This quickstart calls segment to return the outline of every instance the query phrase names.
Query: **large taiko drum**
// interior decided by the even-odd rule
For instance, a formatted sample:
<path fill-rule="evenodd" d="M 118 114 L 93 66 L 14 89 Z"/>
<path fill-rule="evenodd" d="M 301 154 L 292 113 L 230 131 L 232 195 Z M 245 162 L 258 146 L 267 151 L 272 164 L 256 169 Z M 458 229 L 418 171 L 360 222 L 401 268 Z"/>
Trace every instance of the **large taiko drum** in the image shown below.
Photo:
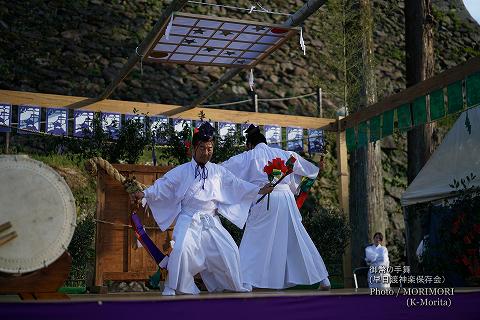
<path fill-rule="evenodd" d="M 25 156 L 0 156 L 0 225 L 8 225 L 8 229 L 1 232 L 13 234 L 17 236 L 0 246 L 0 273 L 22 274 L 48 267 L 64 254 L 70 242 L 74 232 L 76 221 L 76 214 L 75 201 L 70 189 L 62 177 L 54 170 L 41 162 L 29 158 Z"/>

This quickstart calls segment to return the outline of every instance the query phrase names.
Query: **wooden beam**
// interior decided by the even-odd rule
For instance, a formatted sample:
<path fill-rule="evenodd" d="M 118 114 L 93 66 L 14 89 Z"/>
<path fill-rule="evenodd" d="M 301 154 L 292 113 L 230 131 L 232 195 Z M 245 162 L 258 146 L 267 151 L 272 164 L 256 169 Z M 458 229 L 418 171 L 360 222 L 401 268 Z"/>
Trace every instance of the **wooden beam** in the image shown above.
<path fill-rule="evenodd" d="M 98 101 L 80 109 L 98 112 L 115 112 L 125 114 L 132 114 L 135 109 L 150 116 L 157 115 L 164 115 L 168 116 L 171 112 L 176 115 L 172 118 L 191 119 L 199 119 L 200 110 L 204 112 L 207 119 L 214 121 L 240 123 L 255 123 L 259 125 L 277 125 L 285 127 L 289 126 L 310 129 L 326 129 L 334 119 L 330 119 L 311 117 L 277 114 L 249 112 L 230 110 L 203 108 L 195 108 L 180 112 L 183 108 L 177 105 L 173 105 L 150 103 L 115 100 L 107 100 Z M 0 101 L 5 101 L 15 105 L 33 105 L 43 107 L 67 107 L 78 102 L 86 99 L 83 97 L 65 96 L 59 95 L 3 90 L 0 90 Z"/>
<path fill-rule="evenodd" d="M 360 123 L 380 114 L 386 111 L 394 109 L 403 104 L 412 102 L 414 100 L 419 97 L 424 96 L 436 90 L 441 89 L 457 81 L 465 79 L 469 75 L 480 71 L 480 57 L 476 57 L 460 65 L 445 71 L 435 76 L 388 97 L 379 102 L 372 105 L 358 112 L 353 113 L 340 121 L 339 130 L 343 131 L 344 129 L 356 126 Z M 332 123 L 330 129 L 331 130 L 336 127 L 336 123 Z"/>
<path fill-rule="evenodd" d="M 310 0 L 302 6 L 298 11 L 288 17 L 288 19 L 281 25 L 284 27 L 295 27 L 299 25 L 322 6 L 327 0 Z M 192 109 L 205 101 L 214 93 L 221 87 L 242 71 L 245 68 L 233 68 L 229 70 L 216 82 L 201 96 L 193 101 L 189 106 L 185 107 L 182 111 Z"/>
<path fill-rule="evenodd" d="M 301 127 L 307 129 L 324 129 L 329 126 L 330 122 L 334 119 L 328 119 L 312 117 L 279 114 L 263 113 L 229 110 L 205 108 L 196 107 L 182 112 L 175 115 L 173 118 L 190 119 L 198 119 L 200 111 L 204 112 L 206 119 L 210 119 L 213 121 L 220 121 L 238 123 L 254 123 L 258 125 L 278 125 L 284 127 Z"/>
<path fill-rule="evenodd" d="M 82 97 L 58 95 L 17 91 L 0 90 L 0 101 L 7 101 L 14 105 L 31 105 L 43 107 L 62 107 L 69 108 L 72 106 L 89 98 Z M 85 110 L 109 112 L 116 112 L 126 114 L 133 113 L 133 109 L 137 109 L 142 113 L 147 113 L 150 115 L 160 114 L 166 112 L 177 109 L 180 106 L 172 105 L 139 102 L 115 100 L 100 100 L 80 109 Z"/>

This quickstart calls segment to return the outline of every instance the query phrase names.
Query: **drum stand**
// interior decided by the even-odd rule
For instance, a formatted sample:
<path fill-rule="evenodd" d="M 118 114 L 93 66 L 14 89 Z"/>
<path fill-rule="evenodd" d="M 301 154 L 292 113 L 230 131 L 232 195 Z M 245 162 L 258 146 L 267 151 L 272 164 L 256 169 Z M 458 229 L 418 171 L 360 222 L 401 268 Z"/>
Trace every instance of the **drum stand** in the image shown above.
<path fill-rule="evenodd" d="M 57 292 L 69 275 L 72 263 L 72 258 L 66 250 L 57 260 L 50 265 L 36 271 L 30 273 L 17 275 L 13 274 L 4 274 L 0 273 L 0 294 L 18 294 L 22 300 L 53 299 L 69 299 L 66 294 Z M 17 237 L 15 230 L 3 236 L 0 236 L 0 246 Z M 0 225 L 0 233 L 11 228 L 11 224 L 8 222 Z"/>

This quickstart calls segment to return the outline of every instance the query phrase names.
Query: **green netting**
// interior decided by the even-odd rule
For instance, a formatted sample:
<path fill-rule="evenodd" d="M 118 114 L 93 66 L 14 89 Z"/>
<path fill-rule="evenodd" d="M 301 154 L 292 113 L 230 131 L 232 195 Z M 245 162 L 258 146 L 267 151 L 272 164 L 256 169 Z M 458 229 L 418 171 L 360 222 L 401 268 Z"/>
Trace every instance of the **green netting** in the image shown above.
<path fill-rule="evenodd" d="M 448 97 L 448 114 L 451 114 L 462 110 L 463 108 L 463 102 L 462 83 L 463 82 L 459 81 L 452 84 L 447 87 Z"/>
<path fill-rule="evenodd" d="M 382 116 L 382 137 L 385 137 L 390 135 L 393 134 L 394 122 L 394 118 L 395 110 L 391 110 L 384 112 Z"/>
<path fill-rule="evenodd" d="M 361 122 L 358 127 L 358 147 L 365 146 L 368 144 L 368 127 L 367 122 Z"/>
<path fill-rule="evenodd" d="M 467 77 L 466 82 L 467 103 L 467 107 L 471 107 L 480 104 L 480 72 L 475 74 L 474 74 Z"/>
<path fill-rule="evenodd" d="M 426 102 L 426 98 L 427 97 L 423 96 L 416 99 L 415 99 L 412 105 L 412 109 L 413 115 L 414 125 L 417 126 L 423 124 L 427 122 Z"/>
<path fill-rule="evenodd" d="M 369 120 L 370 138 L 370 142 L 374 142 L 381 139 L 381 116 L 376 116 Z"/>
<path fill-rule="evenodd" d="M 398 129 L 401 131 L 406 131 L 410 129 L 412 125 L 411 112 L 410 108 L 410 104 L 405 104 L 397 108 L 398 125 Z"/>
<path fill-rule="evenodd" d="M 442 89 L 434 91 L 430 95 L 430 117 L 431 121 L 433 121 L 441 118 L 445 116 L 445 107 L 443 89 Z"/>
<path fill-rule="evenodd" d="M 355 128 L 347 128 L 346 131 L 346 142 L 347 150 L 350 151 L 354 150 L 356 146 L 356 137 Z"/>

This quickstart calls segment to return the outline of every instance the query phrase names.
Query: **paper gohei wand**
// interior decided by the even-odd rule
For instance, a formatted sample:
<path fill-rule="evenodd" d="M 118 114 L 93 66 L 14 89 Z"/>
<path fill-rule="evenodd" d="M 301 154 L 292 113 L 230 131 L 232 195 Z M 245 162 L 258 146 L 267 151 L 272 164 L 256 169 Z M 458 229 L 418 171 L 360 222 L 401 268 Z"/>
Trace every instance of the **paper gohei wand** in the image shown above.
<path fill-rule="evenodd" d="M 274 182 L 273 188 L 282 181 L 285 177 L 293 172 L 294 163 L 296 162 L 296 157 L 290 156 L 286 163 L 280 158 L 276 158 L 271 161 L 268 161 L 268 164 L 264 167 L 264 171 L 267 175 L 270 183 Z M 266 194 L 256 201 L 257 205 L 265 196 L 268 196 L 267 201 L 267 210 L 269 210 L 269 204 L 270 194 Z M 276 180 L 274 183 L 275 178 Z"/>

